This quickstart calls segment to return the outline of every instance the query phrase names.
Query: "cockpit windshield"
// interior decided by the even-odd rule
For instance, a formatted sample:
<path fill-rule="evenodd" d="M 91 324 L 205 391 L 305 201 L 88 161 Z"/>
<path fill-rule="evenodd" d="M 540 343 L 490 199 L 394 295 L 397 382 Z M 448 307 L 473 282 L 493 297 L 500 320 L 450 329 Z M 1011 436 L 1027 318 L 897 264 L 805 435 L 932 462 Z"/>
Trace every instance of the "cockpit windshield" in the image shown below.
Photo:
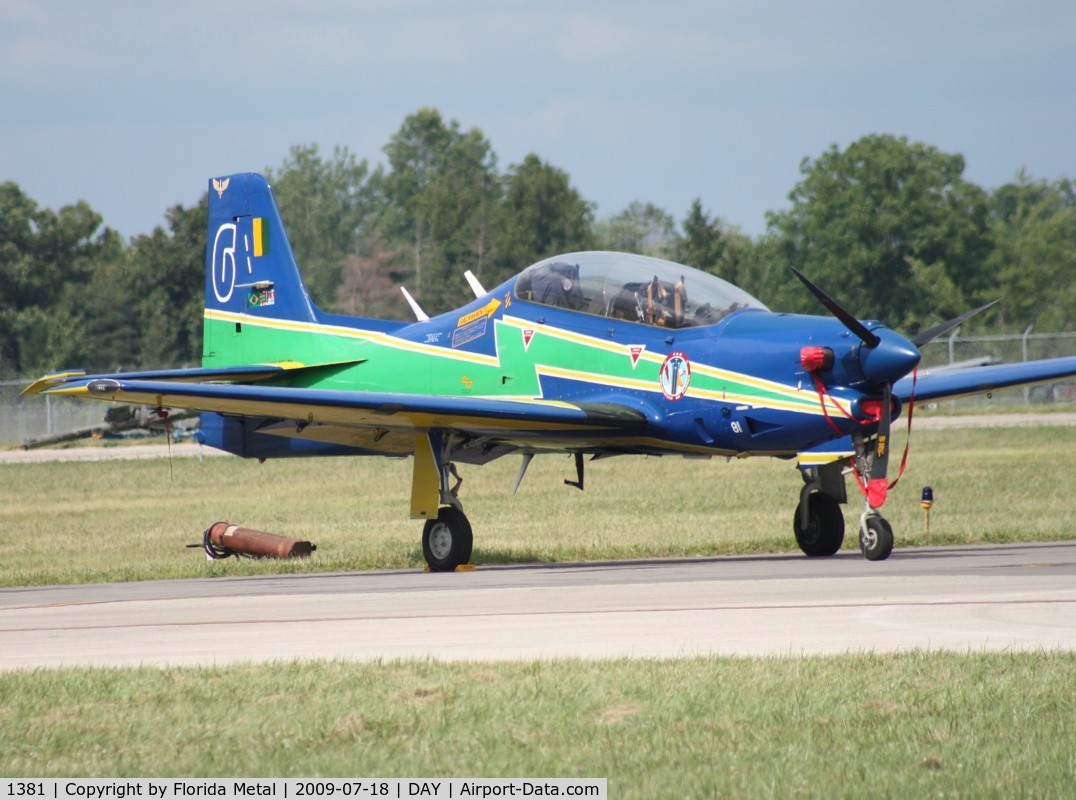
<path fill-rule="evenodd" d="M 515 293 L 519 299 L 611 318 L 670 328 L 687 328 L 714 324 L 732 312 L 746 308 L 769 310 L 759 300 L 724 280 L 690 267 L 651 257 L 613 252 L 581 252 L 546 259 L 527 268 L 517 279 Z"/>

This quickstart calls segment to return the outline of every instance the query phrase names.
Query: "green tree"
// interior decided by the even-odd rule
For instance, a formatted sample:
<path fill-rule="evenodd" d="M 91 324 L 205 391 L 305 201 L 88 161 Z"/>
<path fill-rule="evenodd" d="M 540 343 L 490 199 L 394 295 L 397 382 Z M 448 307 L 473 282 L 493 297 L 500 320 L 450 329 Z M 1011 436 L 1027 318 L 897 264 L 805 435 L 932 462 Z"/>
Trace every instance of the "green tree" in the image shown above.
<path fill-rule="evenodd" d="M 667 212 L 651 203 L 633 201 L 625 210 L 611 217 L 598 221 L 595 227 L 595 238 L 599 249 L 636 253 L 663 258 L 674 258 L 679 239 L 674 218 Z"/>
<path fill-rule="evenodd" d="M 988 269 L 997 275 L 1002 297 L 998 313 L 1006 326 L 1021 329 L 1032 323 L 1039 331 L 1061 332 L 1076 329 L 1076 192 L 1071 180 L 1059 180 L 1051 184 L 1043 180 L 1033 181 L 1022 171 L 1014 182 L 1000 187 L 991 195 L 991 231 L 995 247 L 987 262 Z"/>
<path fill-rule="evenodd" d="M 321 158 L 317 145 L 295 145 L 279 169 L 266 169 L 266 175 L 272 186 L 295 257 L 312 298 L 320 307 L 331 308 L 340 279 L 341 265 L 346 258 L 356 252 L 357 244 L 364 234 L 374 208 L 371 188 L 368 184 L 369 166 L 365 160 L 360 161 L 345 147 L 335 147 L 331 159 Z"/>
<path fill-rule="evenodd" d="M 82 351 L 62 362 L 83 368 L 90 372 L 99 372 L 136 369 L 144 366 L 142 349 L 145 337 L 144 328 L 138 309 L 138 296 L 134 293 L 133 264 L 125 248 L 121 248 L 120 257 L 108 261 L 94 274 L 85 290 L 82 317 L 77 320 L 79 337 L 85 344 Z"/>
<path fill-rule="evenodd" d="M 712 217 L 703 209 L 701 199 L 695 199 L 682 224 L 683 234 L 675 243 L 673 250 L 674 260 L 706 271 L 739 285 L 745 276 L 741 274 L 752 246 L 751 239 L 718 217 Z"/>
<path fill-rule="evenodd" d="M 399 320 L 414 320 L 398 288 L 407 275 L 398 268 L 402 261 L 400 254 L 374 234 L 363 242 L 361 251 L 348 256 L 341 265 L 341 279 L 336 291 L 336 306 L 342 313 L 357 316 Z"/>
<path fill-rule="evenodd" d="M 737 267 L 737 285 L 757 298 L 773 311 L 789 311 L 804 310 L 813 314 L 822 313 L 817 305 L 804 308 L 803 288 L 788 269 L 786 261 L 787 256 L 783 240 L 772 232 L 758 237 L 745 246 Z"/>
<path fill-rule="evenodd" d="M 208 213 L 208 194 L 203 194 L 197 205 L 190 207 L 174 206 L 166 212 L 167 231 L 158 226 L 152 233 L 134 237 L 129 253 L 130 264 L 126 273 L 127 287 L 136 319 L 139 339 L 137 365 L 145 367 L 168 367 L 200 363 L 202 334 L 202 315 L 204 304 L 206 229 Z"/>
<path fill-rule="evenodd" d="M 727 237 L 720 218 L 713 218 L 703 209 L 701 199 L 695 198 L 682 224 L 683 236 L 677 243 L 675 250 L 675 260 L 718 275 L 728 247 Z"/>
<path fill-rule="evenodd" d="M 480 278 L 490 254 L 493 216 L 501 195 L 495 156 L 488 141 L 476 127 L 464 133 L 455 119 L 446 124 L 437 110 L 425 108 L 408 117 L 384 149 L 391 171 L 376 174 L 377 189 L 383 196 L 383 230 L 391 241 L 409 250 L 415 292 L 433 314 L 462 303 L 468 295 L 461 272 L 471 268 Z"/>
<path fill-rule="evenodd" d="M 803 177 L 790 194 L 791 210 L 768 215 L 769 232 L 779 238 L 781 255 L 778 266 L 785 274 L 789 265 L 796 266 L 833 293 L 861 318 L 873 317 L 910 332 L 955 315 L 992 290 L 994 283 L 984 265 L 991 245 L 987 221 L 987 193 L 962 178 L 964 158 L 942 153 L 932 147 L 889 135 L 872 135 L 859 139 L 843 151 L 833 146 L 815 161 L 805 159 L 800 166 Z M 799 290 L 796 310 L 818 313 L 818 306 L 807 293 Z"/>
<path fill-rule="evenodd" d="M 528 154 L 522 163 L 511 167 L 504 180 L 505 188 L 495 236 L 496 270 L 489 276 L 491 284 L 499 283 L 534 262 L 556 254 L 588 249 L 592 246 L 593 204 L 588 202 L 572 187 L 567 173 L 543 161 L 536 154 Z"/>
<path fill-rule="evenodd" d="M 34 228 L 33 218 L 37 210 L 36 203 L 22 192 L 18 185 L 12 182 L 0 183 L 0 374 L 17 372 L 19 367 L 19 355 L 18 336 L 20 324 L 16 316 L 30 304 L 29 284 L 33 270 L 32 243 Z"/>
<path fill-rule="evenodd" d="M 82 324 L 91 300 L 86 289 L 95 273 L 110 261 L 121 257 L 122 245 L 117 233 L 102 225 L 102 218 L 84 201 L 55 210 L 41 208 L 14 183 L 0 184 L 0 370 L 13 373 L 27 373 L 51 370 L 72 365 L 90 344 L 83 335 Z"/>

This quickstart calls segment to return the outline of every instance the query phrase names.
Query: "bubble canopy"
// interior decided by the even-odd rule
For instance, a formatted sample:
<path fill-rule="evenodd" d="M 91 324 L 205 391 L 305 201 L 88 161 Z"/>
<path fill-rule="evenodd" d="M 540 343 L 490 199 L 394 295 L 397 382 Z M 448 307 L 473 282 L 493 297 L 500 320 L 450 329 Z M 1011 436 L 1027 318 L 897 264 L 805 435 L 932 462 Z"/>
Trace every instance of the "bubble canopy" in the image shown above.
<path fill-rule="evenodd" d="M 517 279 L 514 290 L 517 299 L 617 319 L 667 328 L 688 328 L 714 324 L 733 312 L 747 308 L 768 310 L 766 306 L 745 291 L 718 277 L 684 265 L 653 257 L 615 252 L 593 251 L 556 256 L 536 263 L 522 272 Z"/>

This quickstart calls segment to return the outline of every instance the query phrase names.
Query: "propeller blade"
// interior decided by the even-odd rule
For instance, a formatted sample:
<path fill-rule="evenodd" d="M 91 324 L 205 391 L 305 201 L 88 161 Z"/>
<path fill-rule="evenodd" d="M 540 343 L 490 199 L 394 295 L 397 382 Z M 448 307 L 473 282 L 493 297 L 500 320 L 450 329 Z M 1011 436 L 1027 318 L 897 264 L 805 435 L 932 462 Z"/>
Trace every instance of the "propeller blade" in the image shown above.
<path fill-rule="evenodd" d="M 919 334 L 911 340 L 916 347 L 920 347 L 932 341 L 936 338 L 997 303 L 998 299 L 965 313 L 955 318 L 939 324 Z"/>
<path fill-rule="evenodd" d="M 891 424 L 892 408 L 891 385 L 886 383 L 883 392 L 882 405 L 880 415 L 876 448 L 870 474 L 871 479 L 885 478 L 887 473 L 889 450 L 889 440 Z"/>
<path fill-rule="evenodd" d="M 880 342 L 880 338 L 863 325 L 857 318 L 841 306 L 793 266 L 792 271 L 803 284 L 822 302 L 825 307 L 868 347 L 876 347 Z"/>
<path fill-rule="evenodd" d="M 873 508 L 879 508 L 884 504 L 888 488 L 887 476 L 890 444 L 890 434 L 892 415 L 892 386 L 888 382 L 884 387 L 877 436 L 875 442 L 875 450 L 867 485 L 868 501 Z"/>

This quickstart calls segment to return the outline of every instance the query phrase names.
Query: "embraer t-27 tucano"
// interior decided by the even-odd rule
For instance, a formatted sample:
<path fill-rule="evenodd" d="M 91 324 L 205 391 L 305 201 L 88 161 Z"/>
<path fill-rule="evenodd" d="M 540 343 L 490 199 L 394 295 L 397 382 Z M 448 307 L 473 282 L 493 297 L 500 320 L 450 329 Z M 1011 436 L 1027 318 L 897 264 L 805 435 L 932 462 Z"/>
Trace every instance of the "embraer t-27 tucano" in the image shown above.
<path fill-rule="evenodd" d="M 804 480 L 792 525 L 800 548 L 810 556 L 834 555 L 844 540 L 845 473 L 851 473 L 866 498 L 858 532 L 862 551 L 871 560 L 885 559 L 893 549 L 893 530 L 879 512 L 886 495 L 890 422 L 912 398 L 929 400 L 1076 375 L 1076 357 L 915 375 L 921 346 L 976 312 L 941 324 L 910 340 L 874 321 L 860 321 L 798 272 L 798 276 L 833 314 L 825 317 L 775 313 L 737 286 L 692 268 L 648 257 L 610 252 L 582 252 L 543 259 L 488 293 L 468 272 L 476 299 L 459 310 L 429 318 L 405 291 L 419 321 L 409 324 L 324 313 L 313 304 L 302 282 L 269 185 L 256 173 L 210 180 L 202 368 L 101 375 L 67 373 L 42 378 L 26 390 L 200 411 L 203 442 L 246 458 L 343 455 L 413 456 L 410 516 L 424 520 L 423 553 L 433 571 L 451 570 L 471 559 L 472 531 L 459 497 L 456 463 L 483 464 L 512 453 L 522 454 L 520 480 L 535 453 L 572 453 L 577 477 L 567 483 L 583 488 L 585 459 L 624 455 L 767 456 L 796 460 Z"/>

